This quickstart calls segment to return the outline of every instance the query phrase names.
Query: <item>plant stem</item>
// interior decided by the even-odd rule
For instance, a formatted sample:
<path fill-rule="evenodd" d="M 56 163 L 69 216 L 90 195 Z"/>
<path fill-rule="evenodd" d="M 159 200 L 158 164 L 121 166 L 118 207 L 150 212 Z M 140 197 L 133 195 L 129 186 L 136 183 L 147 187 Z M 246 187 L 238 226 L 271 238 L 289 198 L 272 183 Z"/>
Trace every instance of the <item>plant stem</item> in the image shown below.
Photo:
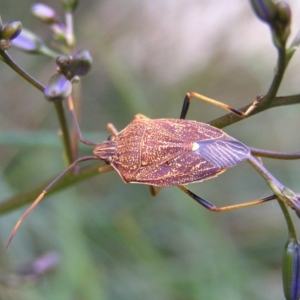
<path fill-rule="evenodd" d="M 10 67 L 18 74 L 22 77 L 32 85 L 36 88 L 42 92 L 44 92 L 44 86 L 29 74 L 16 63 L 15 62 L 6 51 L 0 51 L 0 53 L 5 63 Z"/>
<path fill-rule="evenodd" d="M 258 161 L 258 159 L 252 156 L 250 156 L 248 160 L 248 161 L 258 172 L 267 182 L 268 184 L 276 195 L 277 195 L 278 191 L 279 193 L 284 190 L 285 186 L 278 181 L 262 164 Z M 276 191 L 275 192 L 272 188 L 275 186 L 276 187 Z"/>
<path fill-rule="evenodd" d="M 278 200 L 285 204 L 286 205 L 292 207 L 296 212 L 298 216 L 300 213 L 300 202 L 299 204 L 300 194 L 295 193 L 280 182 L 258 161 L 258 159 L 253 156 L 248 157 L 248 161 L 259 173 L 266 181 L 270 188 L 276 196 Z"/>
<path fill-rule="evenodd" d="M 261 105 L 267 106 L 272 102 L 275 97 L 277 93 L 283 77 L 284 75 L 285 70 L 287 66 L 286 61 L 286 51 L 285 47 L 276 48 L 278 49 L 278 54 L 276 70 L 271 84 L 269 89 L 262 102 Z"/>
<path fill-rule="evenodd" d="M 16 209 L 33 201 L 49 183 L 53 181 L 51 178 L 50 180 L 41 184 L 37 186 L 31 190 L 23 193 L 20 193 L 0 203 L 0 214 L 4 214 L 11 211 Z M 74 184 L 82 180 L 86 179 L 99 173 L 99 166 L 93 166 L 81 169 L 80 169 L 76 175 L 73 175 L 73 173 L 70 173 L 66 176 L 61 179 L 47 194 L 51 194 Z"/>
<path fill-rule="evenodd" d="M 282 48 L 278 48 L 278 55 L 277 62 L 276 71 L 269 89 L 265 96 L 259 101 L 259 106 L 249 115 L 253 115 L 266 109 L 270 107 L 274 107 L 273 104 L 274 101 L 282 80 L 284 73 L 286 66 L 287 68 L 286 54 L 286 50 L 283 46 Z M 233 123 L 237 122 L 240 118 L 233 114 L 227 114 L 227 115 L 212 121 L 208 123 L 216 127 L 221 128 Z M 240 110 L 245 112 L 250 106 L 252 103 L 248 105 L 240 109 Z"/>
<path fill-rule="evenodd" d="M 67 165 L 69 165 L 73 160 L 72 154 L 71 147 L 70 137 L 64 110 L 61 102 L 54 102 L 54 104 L 57 114 L 59 120 L 60 128 L 62 133 L 63 139 L 63 144 L 64 146 L 67 159 Z M 43 93 L 45 88 L 45 87 L 28 73 L 17 64 L 10 56 L 7 52 L 8 51 L 0 51 L 0 53 L 5 63 L 9 66 L 18 74 L 32 85 Z"/>
<path fill-rule="evenodd" d="M 292 220 L 288 211 L 287 207 L 282 201 L 278 200 L 278 202 L 285 218 L 285 220 L 287 224 L 288 229 L 289 239 L 297 240 L 297 236 L 296 233 Z"/>
<path fill-rule="evenodd" d="M 272 108 L 282 106 L 297 104 L 300 104 L 300 94 L 295 94 L 297 95 L 292 95 L 280 97 L 276 97 L 268 106 L 262 105 L 260 105 L 256 108 L 251 113 L 247 118 L 266 110 Z M 241 118 L 236 115 L 232 113 L 230 113 L 209 122 L 207 122 L 211 125 L 218 128 L 223 128 L 230 125 L 235 123 L 241 121 Z M 239 110 L 244 112 L 249 108 L 252 103 L 238 109 Z"/>
<path fill-rule="evenodd" d="M 74 158 L 72 154 L 71 144 L 70 139 L 69 130 L 67 124 L 65 113 L 62 102 L 60 101 L 56 102 L 54 102 L 54 105 L 56 110 L 60 125 L 60 129 L 62 133 L 62 138 L 65 151 L 66 159 L 66 165 L 70 165 L 73 161 Z"/>

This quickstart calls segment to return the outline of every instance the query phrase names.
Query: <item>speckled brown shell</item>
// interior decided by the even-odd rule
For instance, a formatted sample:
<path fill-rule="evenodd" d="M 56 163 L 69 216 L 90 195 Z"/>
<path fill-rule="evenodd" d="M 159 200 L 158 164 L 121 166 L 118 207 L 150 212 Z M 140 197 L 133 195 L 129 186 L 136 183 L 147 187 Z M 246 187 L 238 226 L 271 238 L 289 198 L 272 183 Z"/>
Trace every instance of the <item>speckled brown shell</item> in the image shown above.
<path fill-rule="evenodd" d="M 187 184 L 197 182 L 217 176 L 228 168 L 237 164 L 245 160 L 249 157 L 250 153 L 249 149 L 242 143 L 229 136 L 221 130 L 206 124 L 194 121 L 178 119 L 150 119 L 136 118 L 123 130 L 116 136 L 113 142 L 115 148 L 111 153 L 109 158 L 111 166 L 117 171 L 125 182 L 138 183 L 160 186 L 170 186 Z M 101 144 L 99 144 L 99 150 L 101 150 Z"/>

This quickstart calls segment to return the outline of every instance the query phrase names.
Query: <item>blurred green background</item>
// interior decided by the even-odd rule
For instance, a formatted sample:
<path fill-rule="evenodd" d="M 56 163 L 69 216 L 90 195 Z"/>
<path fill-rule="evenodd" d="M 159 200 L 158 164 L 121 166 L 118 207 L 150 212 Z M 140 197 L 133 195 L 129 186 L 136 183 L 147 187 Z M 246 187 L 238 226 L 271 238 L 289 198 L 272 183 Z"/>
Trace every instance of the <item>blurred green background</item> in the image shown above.
<path fill-rule="evenodd" d="M 287 229 L 281 212 L 276 202 L 246 209 L 219 214 L 209 213 L 176 188 L 164 188 L 156 198 L 151 197 L 148 188 L 142 185 L 125 185 L 115 171 L 97 176 L 46 198 L 24 223 L 9 248 L 5 250 L 5 243 L 14 224 L 25 209 L 21 208 L 0 218 L 0 299 L 112 299 L 116 300 L 137 299 L 283 299 L 281 268 L 283 248 L 287 238 Z M 118 129 L 125 128 L 137 112 L 153 118 L 179 117 L 183 98 L 187 92 L 194 91 L 225 102 L 237 108 L 249 103 L 258 95 L 267 91 L 273 76 L 276 58 L 268 27 L 256 18 L 248 1 L 177 0 L 133 1 L 108 0 L 96 1 L 81 1 L 75 14 L 76 50 L 89 49 L 94 59 L 93 69 L 82 81 L 81 127 L 85 136 L 100 142 L 107 137 L 106 124 L 111 121 Z M 62 147 L 57 136 L 58 123 L 54 107 L 37 91 L 4 64 L 0 64 L 0 188 L 2 200 L 28 190 L 60 173 L 64 168 Z M 281 151 L 295 151 L 299 149 L 299 106 L 289 106 L 270 110 L 226 128 L 226 132 L 250 146 Z M 262 178 L 245 162 L 217 178 L 190 186 L 192 190 L 218 206 L 248 201 L 269 195 L 270 191 Z M 0 11 L 4 23 L 19 19 L 24 27 L 34 31 L 49 41 L 51 36 L 47 27 L 31 15 L 30 8 L 34 1 L 0 0 Z M 30 280 L 21 280 L 9 286 L 5 283 L 10 276 L 16 276 L 16 267 L 25 262 L 29 262 L 52 250 L 60 256 L 60 262 L 54 270 L 35 283 Z M 8 52 L 25 69 L 44 84 L 55 71 L 55 63 L 46 57 L 30 55 L 12 49 Z M 263 159 L 265 165 L 282 183 L 299 192 L 299 161 L 280 161 Z M 287 71 L 279 95 L 299 94 L 299 54 L 296 53 Z M 195 100 L 187 118 L 206 122 L 224 114 L 223 110 Z M 300 6 L 297 0 L 289 1 L 293 14 L 292 37 L 300 28 Z M 92 149 L 84 145 L 80 147 L 80 155 L 90 155 Z M 44 1 L 62 13 L 59 1 Z M 298 230 L 300 221 L 292 214 Z"/>

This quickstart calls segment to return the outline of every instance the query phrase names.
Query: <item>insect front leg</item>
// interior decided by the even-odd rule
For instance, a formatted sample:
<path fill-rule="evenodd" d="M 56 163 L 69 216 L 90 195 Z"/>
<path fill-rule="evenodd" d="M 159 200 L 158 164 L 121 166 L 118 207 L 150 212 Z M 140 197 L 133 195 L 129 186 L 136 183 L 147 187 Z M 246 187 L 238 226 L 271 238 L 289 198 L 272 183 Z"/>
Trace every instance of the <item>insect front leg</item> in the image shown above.
<path fill-rule="evenodd" d="M 111 165 L 107 165 L 105 166 L 101 166 L 98 170 L 100 174 L 108 172 L 114 170 L 114 169 Z"/>
<path fill-rule="evenodd" d="M 155 186 L 149 185 L 150 192 L 152 196 L 156 196 L 160 191 L 162 188 L 162 187 Z"/>
<path fill-rule="evenodd" d="M 249 202 L 242 203 L 226 206 L 221 207 L 217 207 L 208 201 L 202 198 L 191 191 L 187 188 L 181 185 L 179 186 L 178 186 L 181 190 L 193 199 L 198 203 L 210 211 L 215 212 L 221 212 L 238 209 L 253 206 L 264 203 L 268 201 L 277 199 L 276 195 L 272 195 L 261 199 L 257 199 Z"/>
<path fill-rule="evenodd" d="M 207 97 L 203 95 L 193 92 L 189 92 L 191 93 L 187 93 L 184 99 L 182 110 L 181 112 L 180 119 L 185 119 L 189 108 L 190 102 L 192 98 L 196 98 L 199 100 L 204 101 L 224 109 L 229 111 L 242 118 L 244 118 L 250 114 L 257 106 L 262 97 L 261 95 L 256 97 L 253 102 L 248 108 L 245 112 L 235 109 L 224 103 Z"/>
<path fill-rule="evenodd" d="M 108 123 L 107 126 L 107 130 L 108 128 L 109 133 L 115 137 L 118 135 L 118 131 L 112 123 Z"/>

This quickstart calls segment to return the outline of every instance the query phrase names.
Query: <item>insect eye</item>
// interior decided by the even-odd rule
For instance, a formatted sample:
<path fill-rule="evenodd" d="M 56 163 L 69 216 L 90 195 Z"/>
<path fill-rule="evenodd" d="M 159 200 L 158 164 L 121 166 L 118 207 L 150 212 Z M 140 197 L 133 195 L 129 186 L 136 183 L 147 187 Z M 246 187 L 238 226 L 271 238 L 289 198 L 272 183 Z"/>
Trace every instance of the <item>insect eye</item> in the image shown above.
<path fill-rule="evenodd" d="M 115 136 L 111 135 L 109 135 L 107 139 L 109 141 L 113 141 L 115 138 Z"/>
<path fill-rule="evenodd" d="M 112 158 L 109 157 L 105 158 L 104 162 L 109 165 L 110 165 L 111 161 L 111 159 Z"/>

